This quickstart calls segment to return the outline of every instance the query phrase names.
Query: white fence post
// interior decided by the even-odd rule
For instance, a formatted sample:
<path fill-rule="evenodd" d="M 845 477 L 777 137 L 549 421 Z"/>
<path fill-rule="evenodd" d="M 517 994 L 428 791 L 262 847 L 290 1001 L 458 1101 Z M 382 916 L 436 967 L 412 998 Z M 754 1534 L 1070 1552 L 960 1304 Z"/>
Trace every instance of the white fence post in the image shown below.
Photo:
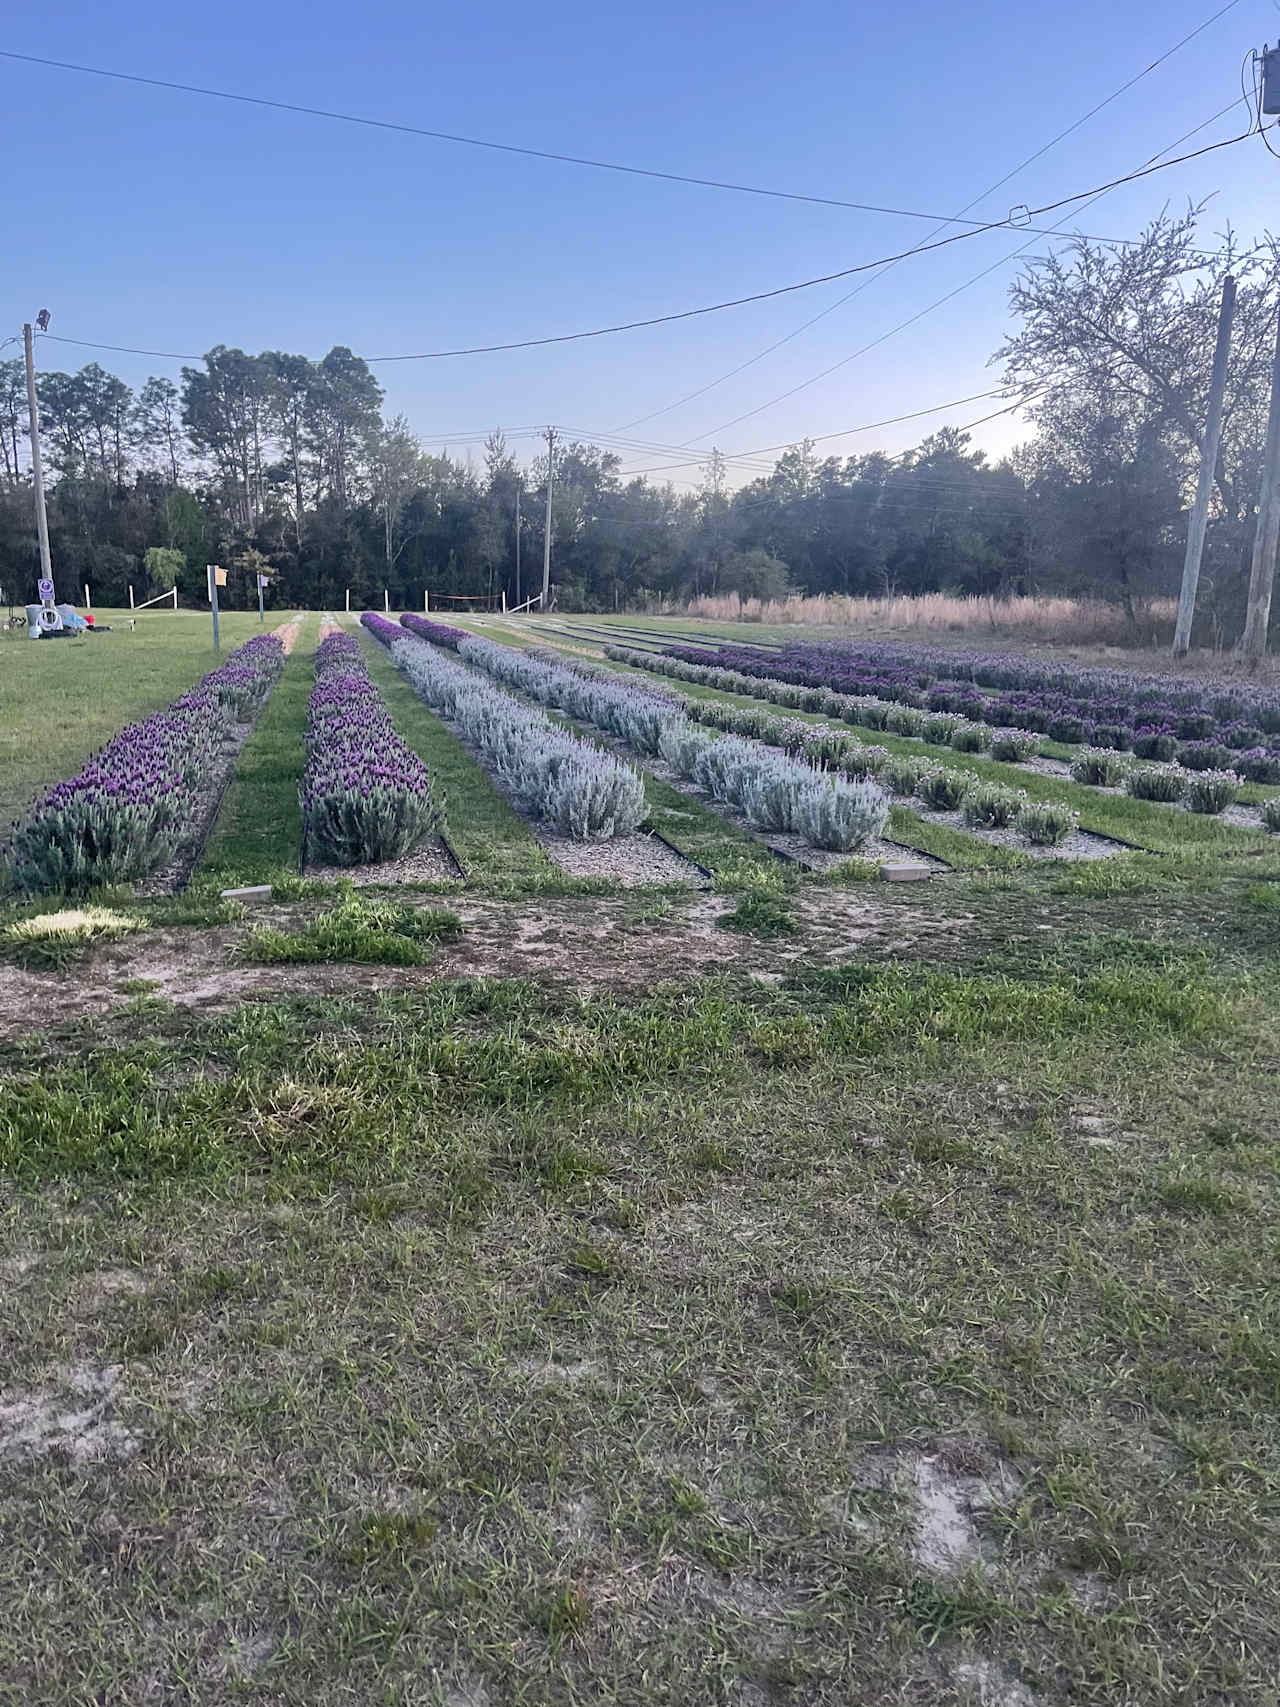
<path fill-rule="evenodd" d="M 134 588 L 131 583 L 128 588 L 129 596 L 129 606 L 131 610 L 135 608 L 135 601 Z"/>
<path fill-rule="evenodd" d="M 92 610 L 89 585 L 86 583 L 83 588 L 85 605 L 88 610 Z"/>

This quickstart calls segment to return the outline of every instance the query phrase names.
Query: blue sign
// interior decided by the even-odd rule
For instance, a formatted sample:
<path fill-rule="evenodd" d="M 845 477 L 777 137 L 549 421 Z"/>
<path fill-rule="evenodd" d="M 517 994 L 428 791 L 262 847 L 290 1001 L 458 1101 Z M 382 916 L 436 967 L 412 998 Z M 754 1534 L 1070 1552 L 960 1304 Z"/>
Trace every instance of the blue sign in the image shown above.
<path fill-rule="evenodd" d="M 56 594 L 53 581 L 47 578 L 41 578 L 38 583 L 38 594 L 42 601 L 51 602 Z"/>

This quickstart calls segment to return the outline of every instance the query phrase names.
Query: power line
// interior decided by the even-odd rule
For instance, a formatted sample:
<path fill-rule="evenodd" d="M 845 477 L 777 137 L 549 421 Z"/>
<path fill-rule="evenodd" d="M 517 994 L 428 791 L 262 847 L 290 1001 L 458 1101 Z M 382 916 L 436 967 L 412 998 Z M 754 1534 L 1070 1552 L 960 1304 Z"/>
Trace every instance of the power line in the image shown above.
<path fill-rule="evenodd" d="M 783 286 L 685 310 L 569 333 L 482 345 L 403 354 L 364 357 L 368 365 L 444 359 L 549 346 L 594 339 L 705 316 L 791 294 L 882 267 L 888 263 L 935 251 L 995 230 L 1028 228 L 1023 224 L 1003 219 L 886 256 Z M 1248 140 L 1256 133 L 1253 129 L 1172 159 L 1149 165 L 1101 186 L 1064 197 L 1042 208 L 1028 209 L 1029 217 L 1102 195 L 1121 185 Z M 203 356 L 87 341 L 53 334 L 44 334 L 55 341 L 79 346 L 184 361 L 203 361 Z M 1085 239 L 1082 234 L 1053 231 L 1051 235 L 1068 235 L 1101 243 L 1134 244 L 1135 239 Z"/>
<path fill-rule="evenodd" d="M 1229 0 L 1224 6 L 1072 123 L 1067 126 L 968 202 L 958 214 L 940 222 L 936 230 L 957 222 L 981 201 L 1002 187 L 1128 91 L 1238 4 L 1238 0 Z M 717 378 L 661 408 L 623 424 L 622 432 L 680 408 L 706 394 L 770 355 L 834 312 L 876 281 L 867 280 L 780 339 Z M 1260 105 L 1255 122 L 1261 127 Z M 890 261 L 885 268 L 886 272 L 898 263 Z"/>
<path fill-rule="evenodd" d="M 866 344 L 821 371 L 762 404 L 714 427 L 696 438 L 703 440 L 768 410 L 834 373 L 919 321 L 1002 266 L 1024 254 L 1033 245 L 1024 243 Z M 1138 171 L 1086 193 L 1086 206 L 1122 184 L 1242 140 L 1256 133 L 1251 129 L 1241 135 L 1159 164 L 1160 155 L 1181 144 L 1221 118 L 1239 103 L 1234 96 L 1228 104 L 1154 155 Z M 1055 235 L 1073 237 L 1078 235 L 1059 231 Z M 1076 201 L 1083 198 L 1072 196 L 1063 201 Z"/>
<path fill-rule="evenodd" d="M 299 103 L 28 54 L 0 48 L 0 58 L 105 79 L 424 138 L 459 145 L 661 181 L 740 194 L 840 208 L 862 212 L 947 222 L 943 216 L 907 209 L 741 183 L 700 175 L 684 174 L 475 137 Z M 1108 100 L 1125 91 L 1239 2 L 1230 0 L 1220 10 L 1139 74 Z"/>
<path fill-rule="evenodd" d="M 957 399 L 876 421 L 807 437 L 807 443 L 819 443 L 829 439 L 874 430 L 936 413 L 971 402 L 1001 395 L 1003 389 L 998 387 Z M 792 448 L 799 441 L 795 439 L 736 453 L 720 453 L 727 463 L 740 465 L 744 460 Z M 704 453 L 685 463 L 675 463 L 625 471 L 628 477 L 692 466 L 704 466 L 709 453 Z M 609 435 L 585 435 L 604 443 Z M 692 446 L 672 447 L 672 450 L 692 450 Z M 661 450 L 666 447 L 649 447 Z"/>

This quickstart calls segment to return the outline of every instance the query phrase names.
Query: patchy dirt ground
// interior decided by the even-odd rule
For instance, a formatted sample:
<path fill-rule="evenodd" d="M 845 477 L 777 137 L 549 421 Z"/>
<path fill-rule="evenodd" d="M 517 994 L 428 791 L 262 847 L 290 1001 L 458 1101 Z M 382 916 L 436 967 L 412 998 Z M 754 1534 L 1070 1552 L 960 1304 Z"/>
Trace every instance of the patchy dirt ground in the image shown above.
<path fill-rule="evenodd" d="M 465 935 L 428 966 L 405 968 L 343 964 L 257 967 L 235 963 L 236 950 L 256 924 L 294 930 L 317 913 L 315 905 L 273 905 L 253 910 L 241 924 L 210 929 L 161 927 L 92 951 L 63 971 L 32 970 L 0 963 L 0 1038 L 21 1037 L 39 1025 L 62 1024 L 118 1008 L 143 993 L 189 1009 L 214 1010 L 273 995 L 336 994 L 413 988 L 441 977 L 521 976 L 568 983 L 581 990 L 640 990 L 672 976 L 719 969 L 745 971 L 775 979 L 797 960 L 835 965 L 861 951 L 881 956 L 952 938 L 972 921 L 965 912 L 937 915 L 897 891 L 870 884 L 853 889 L 826 888 L 799 892 L 792 901 L 798 934 L 765 940 L 725 929 L 717 922 L 735 903 L 719 895 L 547 899 L 511 902 L 449 897 L 446 903 L 464 922 Z"/>

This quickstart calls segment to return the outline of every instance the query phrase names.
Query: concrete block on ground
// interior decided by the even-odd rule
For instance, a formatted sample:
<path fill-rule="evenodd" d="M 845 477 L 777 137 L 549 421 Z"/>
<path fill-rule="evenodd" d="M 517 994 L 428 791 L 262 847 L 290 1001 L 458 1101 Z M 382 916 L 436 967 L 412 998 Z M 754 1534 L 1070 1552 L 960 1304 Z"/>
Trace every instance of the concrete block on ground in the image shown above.
<path fill-rule="evenodd" d="M 891 861 L 880 865 L 879 872 L 881 879 L 891 882 L 909 882 L 927 880 L 932 876 L 932 867 L 921 862 L 903 861 Z"/>
<path fill-rule="evenodd" d="M 226 889 L 220 892 L 220 899 L 252 904 L 266 902 L 271 899 L 272 888 L 270 884 Z"/>

